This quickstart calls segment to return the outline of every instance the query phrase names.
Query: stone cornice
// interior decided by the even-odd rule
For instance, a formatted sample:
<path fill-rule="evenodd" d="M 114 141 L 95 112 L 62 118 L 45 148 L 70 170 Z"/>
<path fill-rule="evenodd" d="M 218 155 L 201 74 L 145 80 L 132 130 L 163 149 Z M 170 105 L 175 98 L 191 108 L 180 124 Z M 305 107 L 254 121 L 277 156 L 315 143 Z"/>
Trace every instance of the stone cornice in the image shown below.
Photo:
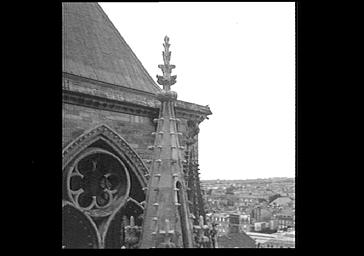
<path fill-rule="evenodd" d="M 160 102 L 157 100 L 156 95 L 131 89 L 104 83 L 81 77 L 63 73 L 63 102 L 73 104 L 85 106 L 100 109 L 131 114 L 136 115 L 153 117 L 158 116 Z M 205 119 L 208 115 L 212 114 L 209 107 L 177 100 L 175 108 L 177 117 L 179 118 L 197 120 L 199 123 Z"/>
<path fill-rule="evenodd" d="M 83 106 L 92 108 L 124 113 L 134 115 L 150 117 L 156 117 L 158 114 L 158 109 L 150 107 L 142 106 L 126 102 L 122 102 L 118 101 L 91 95 L 72 91 L 63 90 L 62 96 L 63 98 L 63 102 L 65 103 Z"/>

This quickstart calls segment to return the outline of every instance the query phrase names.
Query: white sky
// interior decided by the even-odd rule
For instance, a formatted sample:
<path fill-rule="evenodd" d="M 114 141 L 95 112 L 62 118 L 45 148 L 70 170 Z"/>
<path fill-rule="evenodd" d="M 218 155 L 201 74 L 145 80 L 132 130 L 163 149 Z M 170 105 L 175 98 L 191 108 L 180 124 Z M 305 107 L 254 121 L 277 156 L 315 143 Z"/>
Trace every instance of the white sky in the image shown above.
<path fill-rule="evenodd" d="M 157 74 L 162 74 L 157 66 L 162 63 L 163 40 L 165 35 L 170 36 L 171 63 L 177 65 L 172 74 L 177 74 L 177 83 L 171 88 L 178 93 L 178 99 L 202 105 L 209 105 L 213 114 L 200 125 L 199 144 L 199 159 L 201 179 L 244 179 L 278 177 L 295 177 L 295 2 L 265 3 L 261 2 L 219 3 L 177 3 L 99 3 L 155 81 Z"/>

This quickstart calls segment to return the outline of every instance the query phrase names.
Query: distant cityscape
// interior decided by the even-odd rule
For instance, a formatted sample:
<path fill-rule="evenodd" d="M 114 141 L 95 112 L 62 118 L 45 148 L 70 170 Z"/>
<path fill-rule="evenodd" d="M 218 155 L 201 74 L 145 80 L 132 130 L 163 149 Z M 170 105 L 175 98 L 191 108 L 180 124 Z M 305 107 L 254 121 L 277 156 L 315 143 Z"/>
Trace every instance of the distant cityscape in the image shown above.
<path fill-rule="evenodd" d="M 270 248 L 295 248 L 295 178 L 277 177 L 275 178 L 236 180 L 201 180 L 201 187 L 204 199 L 205 205 L 206 218 L 208 222 L 217 224 L 218 233 L 218 242 L 219 248 L 243 247 Z"/>

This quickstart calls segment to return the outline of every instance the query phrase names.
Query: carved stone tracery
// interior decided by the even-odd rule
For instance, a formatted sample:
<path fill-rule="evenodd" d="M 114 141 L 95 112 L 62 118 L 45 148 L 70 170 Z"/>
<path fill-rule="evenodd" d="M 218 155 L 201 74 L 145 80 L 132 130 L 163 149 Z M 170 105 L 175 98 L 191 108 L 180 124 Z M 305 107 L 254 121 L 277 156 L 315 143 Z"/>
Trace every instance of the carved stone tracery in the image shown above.
<path fill-rule="evenodd" d="M 116 156 L 109 152 L 101 149 L 91 148 L 83 153 L 74 163 L 69 172 L 67 182 L 67 189 L 69 193 L 69 197 L 77 208 L 85 211 L 92 216 L 98 217 L 110 215 L 117 204 L 121 204 L 128 196 L 130 188 L 130 180 L 129 175 L 125 166 Z M 106 162 L 108 166 L 104 166 Z"/>
<path fill-rule="evenodd" d="M 117 151 L 124 156 L 127 161 L 128 159 L 130 164 L 136 167 L 135 171 L 136 171 L 141 182 L 146 186 L 147 180 L 145 177 L 149 173 L 147 168 L 142 160 L 133 149 L 129 146 L 127 142 L 109 127 L 103 124 L 85 133 L 77 138 L 67 146 L 65 148 L 62 153 L 63 161 L 63 170 L 66 166 L 75 155 L 84 150 L 92 144 L 98 140 L 104 140 Z"/>
<path fill-rule="evenodd" d="M 126 209 L 132 207 L 140 208 L 139 215 L 142 213 L 143 207 L 140 202 L 128 196 L 132 185 L 130 181 L 130 171 L 136 176 L 140 183 L 141 187 L 146 186 L 146 182 L 145 174 L 148 172 L 142 161 L 130 146 L 118 135 L 105 125 L 103 125 L 85 133 L 68 146 L 63 151 L 63 184 L 64 190 L 62 207 L 70 207 L 76 209 L 80 216 L 84 215 L 86 217 L 81 221 L 90 223 L 89 227 L 94 227 L 97 239 L 97 244 L 91 244 L 97 248 L 104 248 L 106 236 L 108 232 L 110 224 L 113 220 L 115 215 L 120 211 L 127 211 L 131 214 L 136 211 L 131 211 Z M 113 153 L 102 148 L 94 147 L 100 141 L 105 143 L 112 149 Z M 67 214 L 65 211 L 67 222 L 71 221 L 73 215 Z M 72 236 L 72 232 L 67 231 L 68 236 Z M 83 227 L 79 226 L 77 232 Z M 69 224 L 67 228 L 73 228 Z"/>

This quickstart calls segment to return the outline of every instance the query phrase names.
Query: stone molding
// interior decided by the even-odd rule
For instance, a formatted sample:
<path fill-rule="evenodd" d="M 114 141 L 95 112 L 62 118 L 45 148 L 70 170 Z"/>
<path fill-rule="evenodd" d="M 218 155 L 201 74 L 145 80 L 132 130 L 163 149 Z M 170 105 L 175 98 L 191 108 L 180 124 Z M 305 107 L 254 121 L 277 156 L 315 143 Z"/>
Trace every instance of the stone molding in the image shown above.
<path fill-rule="evenodd" d="M 62 92 L 63 102 L 71 104 L 80 105 L 93 108 L 125 113 L 135 115 L 154 117 L 158 116 L 160 105 L 156 95 L 144 92 L 133 90 L 129 88 L 107 84 L 89 79 L 68 74 L 69 73 L 63 73 L 63 90 Z M 186 119 L 197 120 L 199 123 L 206 119 L 208 115 L 212 114 L 209 107 L 177 100 L 175 104 L 176 117 Z"/>
<path fill-rule="evenodd" d="M 133 170 L 136 175 L 143 186 L 146 186 L 147 182 L 147 178 L 149 172 L 142 159 L 138 155 L 124 139 L 118 134 L 105 124 L 102 124 L 84 133 L 74 140 L 63 149 L 62 154 L 62 170 L 64 170 L 71 160 L 78 154 L 82 152 L 93 143 L 100 139 L 104 141 L 113 148 L 117 153 L 123 157 L 123 158 Z"/>

